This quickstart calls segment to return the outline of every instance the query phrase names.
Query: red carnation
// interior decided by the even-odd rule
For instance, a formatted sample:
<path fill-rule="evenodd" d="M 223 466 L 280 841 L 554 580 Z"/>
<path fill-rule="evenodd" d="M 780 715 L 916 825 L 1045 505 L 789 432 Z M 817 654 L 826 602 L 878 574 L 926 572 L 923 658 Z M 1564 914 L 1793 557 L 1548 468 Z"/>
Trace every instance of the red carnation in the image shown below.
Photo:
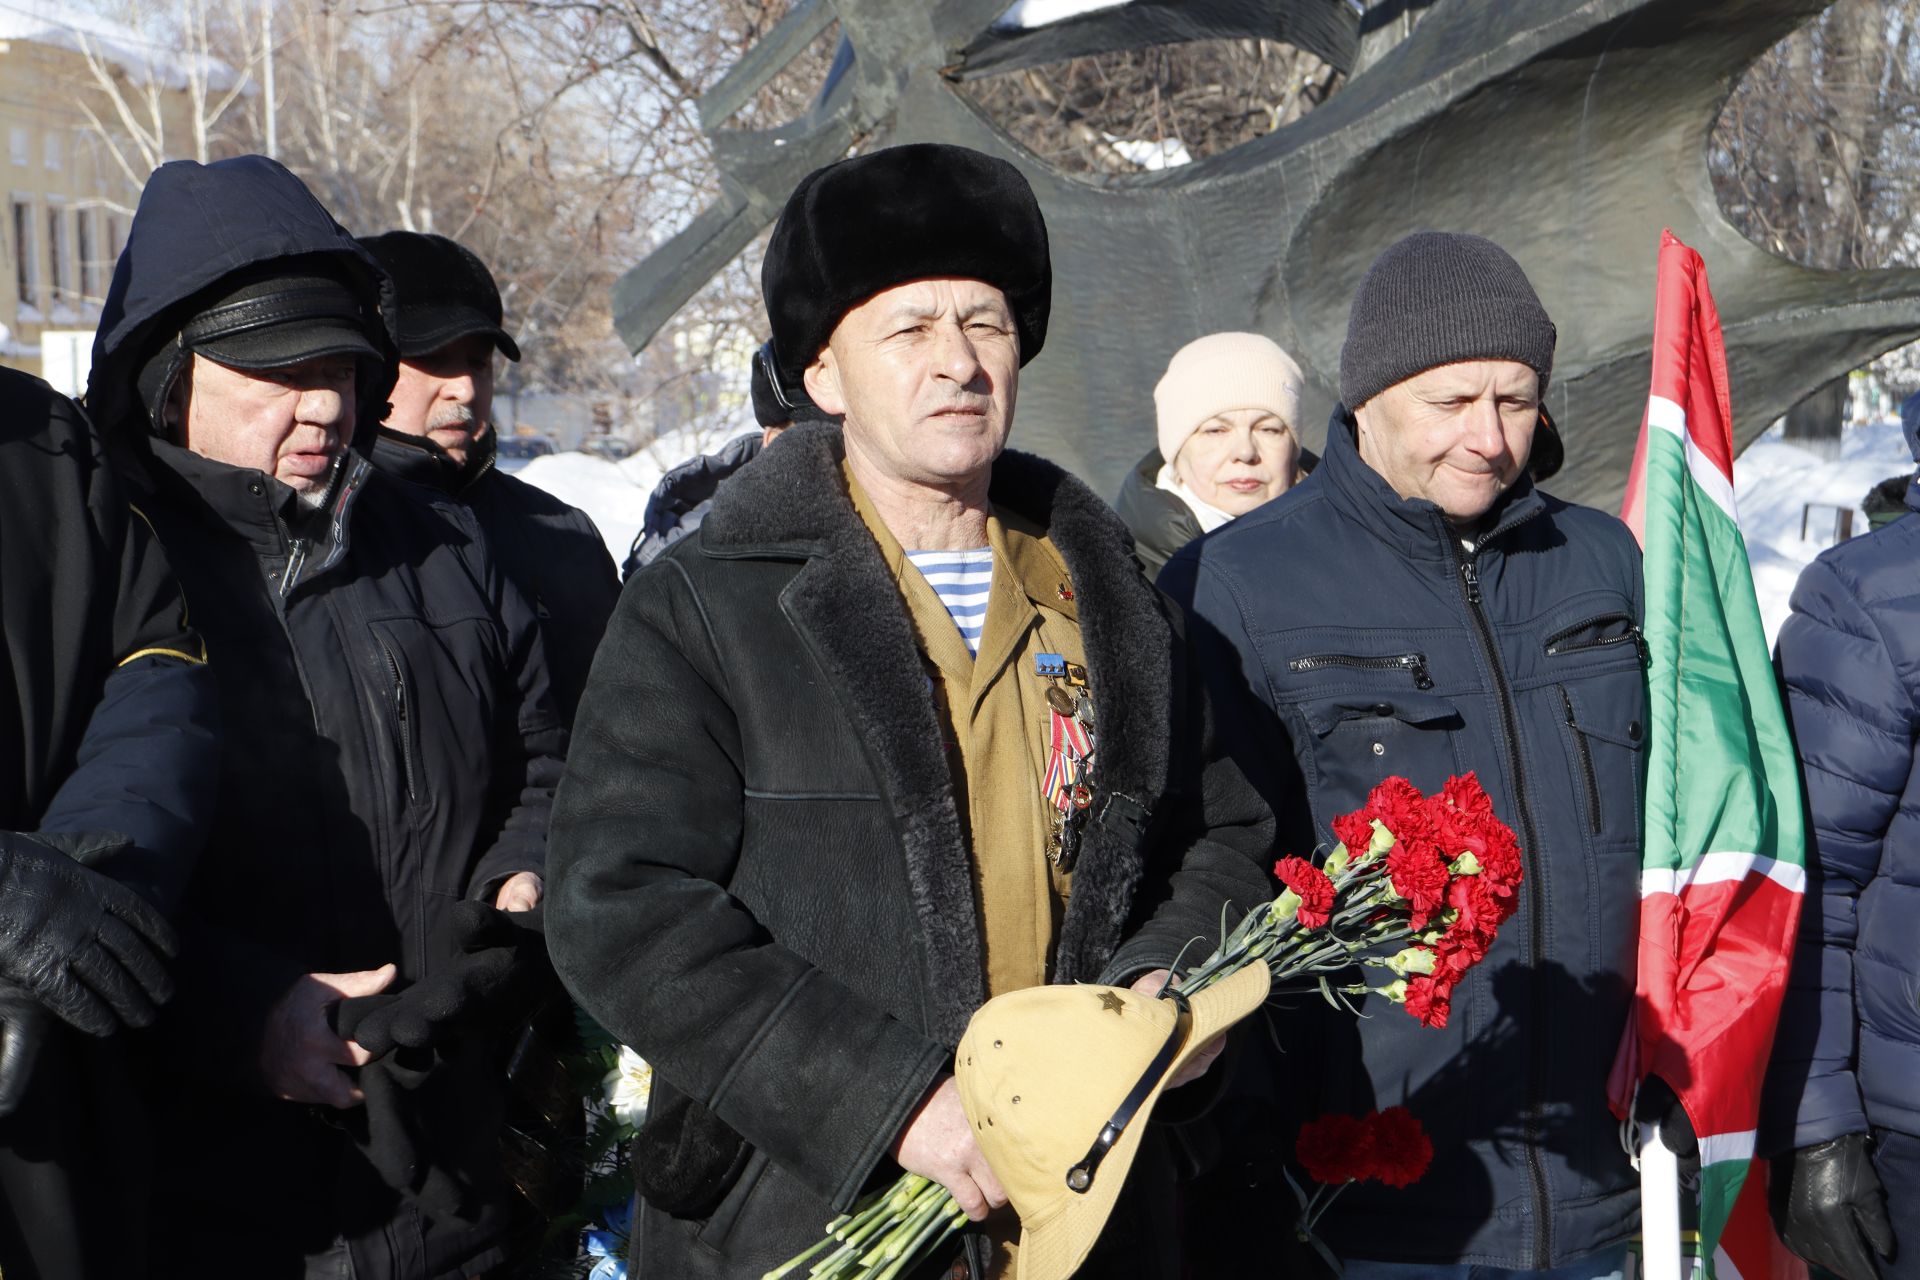
<path fill-rule="evenodd" d="M 1336 895 L 1334 883 L 1322 870 L 1303 858 L 1291 855 L 1275 864 L 1275 875 L 1302 899 L 1295 918 L 1303 929 L 1324 927 L 1329 921 Z"/>
<path fill-rule="evenodd" d="M 1440 799 L 1450 808 L 1458 813 L 1474 817 L 1492 818 L 1493 814 L 1491 799 L 1478 780 L 1476 773 L 1469 771 L 1466 775 L 1450 777 L 1440 793 Z"/>
<path fill-rule="evenodd" d="M 1404 777 L 1392 776 L 1379 783 L 1369 795 L 1364 812 L 1369 819 L 1378 819 L 1399 839 L 1427 833 L 1432 829 L 1426 797 Z"/>
<path fill-rule="evenodd" d="M 1409 979 L 1406 991 L 1405 1006 L 1408 1013 L 1426 1026 L 1438 1029 L 1446 1027 L 1450 1009 L 1452 983 L 1433 976 L 1421 975 Z"/>
<path fill-rule="evenodd" d="M 1456 981 L 1465 971 L 1485 958 L 1488 948 L 1488 939 L 1470 931 L 1450 929 L 1440 940 L 1435 949 L 1436 953 L 1435 971 L 1437 976 L 1443 976 L 1449 981 Z"/>
<path fill-rule="evenodd" d="M 1372 1127 L 1359 1118 L 1340 1114 L 1328 1114 L 1303 1125 L 1296 1144 L 1297 1158 L 1310 1177 L 1321 1183 L 1340 1185 L 1369 1176 L 1372 1165 Z"/>
<path fill-rule="evenodd" d="M 1369 849 L 1373 833 L 1370 818 L 1365 810 L 1358 810 L 1333 819 L 1332 828 L 1336 837 L 1347 849 L 1350 855 L 1356 858 L 1363 856 Z"/>
<path fill-rule="evenodd" d="M 1433 845 L 1421 839 L 1399 841 L 1387 856 L 1387 872 L 1395 891 L 1410 903 L 1413 911 L 1413 925 L 1416 929 L 1424 927 L 1429 916 L 1446 904 L 1450 874 Z"/>
<path fill-rule="evenodd" d="M 1432 1142 L 1419 1121 L 1404 1107 L 1392 1107 L 1369 1116 L 1371 1159 L 1369 1175 L 1391 1187 L 1404 1188 L 1419 1180 L 1430 1165 L 1433 1155 Z"/>

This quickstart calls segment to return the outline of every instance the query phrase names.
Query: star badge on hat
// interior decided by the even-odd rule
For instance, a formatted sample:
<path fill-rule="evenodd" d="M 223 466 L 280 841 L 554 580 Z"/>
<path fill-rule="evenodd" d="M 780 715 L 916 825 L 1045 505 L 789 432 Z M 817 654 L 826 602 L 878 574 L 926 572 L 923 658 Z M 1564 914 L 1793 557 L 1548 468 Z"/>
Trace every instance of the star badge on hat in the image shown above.
<path fill-rule="evenodd" d="M 1253 963 L 1191 997 L 1172 989 L 1157 999 L 1124 988 L 1101 987 L 1090 1001 L 1083 986 L 1038 986 L 998 996 L 976 1011 L 956 1054 L 956 1083 L 975 1138 L 1023 1223 L 1014 1280 L 1067 1280 L 1086 1259 L 1110 1214 L 1136 1155 L 1150 1111 L 1175 1073 L 1213 1039 L 1260 1007 L 1269 994 L 1271 975 L 1265 964 Z"/>

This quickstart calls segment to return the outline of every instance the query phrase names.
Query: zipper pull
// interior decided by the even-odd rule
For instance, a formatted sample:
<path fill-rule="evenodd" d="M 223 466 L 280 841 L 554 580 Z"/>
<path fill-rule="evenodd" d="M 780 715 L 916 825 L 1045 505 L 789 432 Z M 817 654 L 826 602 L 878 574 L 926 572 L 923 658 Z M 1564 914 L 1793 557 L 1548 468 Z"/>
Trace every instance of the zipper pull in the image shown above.
<path fill-rule="evenodd" d="M 279 594 L 284 601 L 297 579 L 307 554 L 308 540 L 303 538 L 296 538 L 290 542 L 286 566 L 279 587 Z"/>
<path fill-rule="evenodd" d="M 1412 673 L 1417 688 L 1421 690 L 1429 690 L 1433 688 L 1433 683 L 1424 654 L 1408 654 L 1400 662 Z"/>
<path fill-rule="evenodd" d="M 1461 559 L 1461 573 L 1468 603 L 1477 607 L 1481 602 L 1480 588 L 1475 559 L 1469 556 Z"/>

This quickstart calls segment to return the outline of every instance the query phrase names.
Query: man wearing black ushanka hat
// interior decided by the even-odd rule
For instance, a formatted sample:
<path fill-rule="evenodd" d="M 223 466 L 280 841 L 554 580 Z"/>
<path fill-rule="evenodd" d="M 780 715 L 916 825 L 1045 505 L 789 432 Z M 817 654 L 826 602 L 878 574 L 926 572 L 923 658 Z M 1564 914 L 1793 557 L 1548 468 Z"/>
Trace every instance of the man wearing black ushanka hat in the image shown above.
<path fill-rule="evenodd" d="M 845 423 L 795 425 L 720 489 L 703 524 L 630 579 L 596 662 L 555 813 L 551 947 L 559 971 L 591 1014 L 655 1065 L 654 1101 L 635 1154 L 643 1199 L 634 1262 L 646 1276 L 754 1278 L 808 1246 L 833 1215 L 907 1169 L 939 1180 L 976 1221 L 949 1275 L 1004 1275 L 1017 1227 L 972 1136 L 949 1072 L 971 1013 L 992 995 L 1049 982 L 1138 979 L 1266 894 L 1271 817 L 1213 744 L 1169 611 L 1139 571 L 1126 527 L 1081 483 L 1039 458 L 1006 450 L 1020 368 L 1045 341 L 1051 281 L 1045 226 L 1027 181 L 1007 162 L 958 147 L 910 144 L 838 163 L 804 179 L 775 226 L 762 277 L 781 377 Z M 1143 1157 L 1088 1273 L 1114 1277 L 1178 1275 L 1165 1159 Z"/>
<path fill-rule="evenodd" d="M 538 967 L 539 935 L 514 914 L 540 898 L 545 821 L 564 746 L 532 611 L 506 584 L 465 511 L 371 469 L 365 455 L 394 381 L 391 298 L 384 273 L 284 166 L 253 155 L 208 164 L 170 162 L 149 177 L 106 299 L 93 354 L 87 406 L 137 471 L 139 501 L 170 553 L 206 648 L 226 731 L 213 784 L 219 798 L 197 873 L 183 894 L 175 994 L 147 1047 L 161 1169 L 152 1200 L 152 1275 L 341 1275 L 387 1280 L 480 1275 L 505 1261 L 513 1200 L 499 1168 L 501 1027 L 526 1011 L 488 975 Z M 462 1044 L 434 1033 L 458 1022 Z"/>

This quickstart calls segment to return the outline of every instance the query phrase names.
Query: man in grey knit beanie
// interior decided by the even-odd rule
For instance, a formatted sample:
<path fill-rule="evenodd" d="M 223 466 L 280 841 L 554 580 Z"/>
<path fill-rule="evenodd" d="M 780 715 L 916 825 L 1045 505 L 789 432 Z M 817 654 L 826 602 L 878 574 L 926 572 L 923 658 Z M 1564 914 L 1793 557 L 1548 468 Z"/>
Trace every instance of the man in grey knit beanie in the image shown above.
<path fill-rule="evenodd" d="M 1244 1203 L 1205 1212 L 1221 1253 L 1196 1260 L 1198 1274 L 1238 1274 L 1232 1256 L 1270 1256 L 1268 1204 L 1286 1201 L 1286 1164 L 1302 1122 L 1327 1113 L 1405 1106 L 1426 1126 L 1436 1154 L 1425 1176 L 1405 1189 L 1352 1185 L 1319 1218 L 1315 1231 L 1357 1280 L 1616 1280 L 1628 1271 L 1639 1189 L 1607 1107 L 1606 1083 L 1634 993 L 1640 856 L 1639 803 L 1647 708 L 1638 636 L 1643 601 L 1638 548 L 1620 521 L 1536 490 L 1527 467 L 1553 362 L 1556 330 L 1518 263 L 1479 236 L 1421 231 L 1385 249 L 1357 288 L 1340 366 L 1341 396 L 1321 463 L 1304 482 L 1176 553 L 1158 581 L 1189 612 L 1227 740 L 1275 811 L 1281 853 L 1332 848 L 1334 819 L 1362 808 L 1381 781 L 1400 776 L 1429 795 L 1472 770 L 1524 850 L 1518 908 L 1480 964 L 1461 973 L 1417 955 L 1405 987 L 1383 983 L 1362 999 L 1359 1019 L 1306 999 L 1273 1011 L 1270 1063 L 1235 1070 L 1272 1079 L 1272 1105 L 1237 1115 L 1222 1166 L 1253 1170 Z M 1387 1006 L 1403 1000 L 1432 1018 L 1438 999 L 1443 1027 L 1434 1030 Z M 1684 1113 L 1661 1111 L 1667 1132 L 1685 1132 Z M 1659 1111 L 1657 1079 L 1640 1101 Z"/>
<path fill-rule="evenodd" d="M 1457 524 L 1470 525 L 1481 518 L 1524 470 L 1552 365 L 1557 332 L 1519 264 L 1494 242 L 1472 234 L 1425 231 L 1406 236 L 1378 256 L 1355 294 L 1340 367 L 1341 400 L 1355 414 L 1360 454 L 1402 497 L 1432 500 Z"/>

